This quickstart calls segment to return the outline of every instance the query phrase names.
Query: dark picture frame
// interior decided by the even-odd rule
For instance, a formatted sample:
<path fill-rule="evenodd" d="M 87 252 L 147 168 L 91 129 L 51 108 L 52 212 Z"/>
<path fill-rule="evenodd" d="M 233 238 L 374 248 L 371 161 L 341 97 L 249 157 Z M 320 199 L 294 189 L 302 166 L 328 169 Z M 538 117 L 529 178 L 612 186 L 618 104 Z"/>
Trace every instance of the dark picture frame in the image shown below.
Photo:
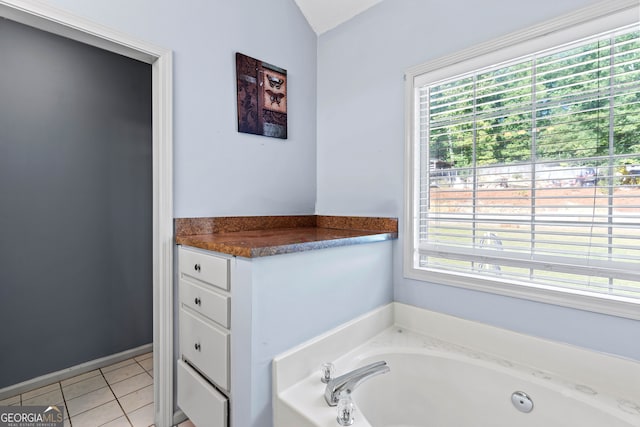
<path fill-rule="evenodd" d="M 237 108 L 238 120 L 238 132 L 254 134 L 283 139 L 287 139 L 287 70 L 239 53 L 236 53 Z"/>

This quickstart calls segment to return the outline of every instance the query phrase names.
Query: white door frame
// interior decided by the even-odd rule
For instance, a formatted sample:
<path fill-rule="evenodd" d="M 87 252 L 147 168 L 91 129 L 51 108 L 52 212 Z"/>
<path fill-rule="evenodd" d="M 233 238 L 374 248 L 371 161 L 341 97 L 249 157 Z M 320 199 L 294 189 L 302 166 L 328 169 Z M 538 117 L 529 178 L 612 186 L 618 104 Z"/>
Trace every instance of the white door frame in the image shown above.
<path fill-rule="evenodd" d="M 152 65 L 153 153 L 152 157 L 153 179 L 153 330 L 155 423 L 157 427 L 168 427 L 173 425 L 173 256 L 174 241 L 173 237 L 172 150 L 173 139 L 172 122 L 172 51 L 136 39 L 85 19 L 41 3 L 29 0 L 0 0 L 0 16 L 27 25 L 148 63 Z"/>

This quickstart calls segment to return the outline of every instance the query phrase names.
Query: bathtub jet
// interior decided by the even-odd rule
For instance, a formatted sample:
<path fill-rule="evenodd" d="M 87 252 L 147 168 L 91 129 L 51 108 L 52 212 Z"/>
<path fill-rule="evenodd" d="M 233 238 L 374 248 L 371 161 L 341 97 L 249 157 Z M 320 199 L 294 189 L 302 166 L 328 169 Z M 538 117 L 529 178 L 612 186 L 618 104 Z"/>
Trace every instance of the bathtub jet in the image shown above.
<path fill-rule="evenodd" d="M 340 399 L 341 395 L 345 394 L 349 394 L 358 387 L 359 384 L 371 377 L 386 373 L 390 371 L 386 361 L 379 361 L 351 371 L 336 378 L 329 380 L 326 387 L 324 395 L 326 401 L 329 406 L 336 406 Z"/>

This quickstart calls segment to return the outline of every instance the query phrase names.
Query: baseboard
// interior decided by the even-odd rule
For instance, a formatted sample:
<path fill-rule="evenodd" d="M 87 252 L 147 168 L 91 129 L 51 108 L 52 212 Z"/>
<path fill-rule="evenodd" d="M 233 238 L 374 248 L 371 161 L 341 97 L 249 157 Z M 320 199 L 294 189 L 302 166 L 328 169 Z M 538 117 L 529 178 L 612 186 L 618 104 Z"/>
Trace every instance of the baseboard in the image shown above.
<path fill-rule="evenodd" d="M 182 410 L 178 409 L 173 415 L 173 426 L 177 426 L 188 419 L 186 415 Z"/>
<path fill-rule="evenodd" d="M 85 373 L 100 368 L 143 354 L 148 353 L 153 351 L 153 344 L 151 343 L 142 346 L 80 364 L 75 366 L 41 376 L 13 385 L 0 389 L 0 400 L 4 399 L 35 389 Z"/>

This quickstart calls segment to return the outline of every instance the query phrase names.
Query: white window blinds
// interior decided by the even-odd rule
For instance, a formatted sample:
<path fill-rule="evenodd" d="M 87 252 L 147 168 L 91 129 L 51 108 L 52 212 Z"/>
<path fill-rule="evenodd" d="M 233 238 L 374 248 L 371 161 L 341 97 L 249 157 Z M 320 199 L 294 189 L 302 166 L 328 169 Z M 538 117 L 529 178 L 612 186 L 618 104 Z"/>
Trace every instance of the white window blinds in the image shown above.
<path fill-rule="evenodd" d="M 417 192 L 417 254 L 415 268 L 483 277 L 505 282 L 546 287 L 640 302 L 640 32 L 636 25 L 558 48 L 418 87 L 417 94 L 420 177 Z"/>

